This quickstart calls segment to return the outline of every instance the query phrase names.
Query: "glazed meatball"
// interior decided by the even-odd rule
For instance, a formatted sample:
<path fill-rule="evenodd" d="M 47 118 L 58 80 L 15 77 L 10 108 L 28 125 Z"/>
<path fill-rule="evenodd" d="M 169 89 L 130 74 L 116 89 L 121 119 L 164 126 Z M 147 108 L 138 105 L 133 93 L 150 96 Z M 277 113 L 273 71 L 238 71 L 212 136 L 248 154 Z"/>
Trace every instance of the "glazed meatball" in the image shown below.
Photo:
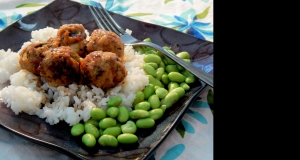
<path fill-rule="evenodd" d="M 98 51 L 94 51 L 87 55 L 84 59 L 80 61 L 80 65 L 81 83 L 86 84 L 91 86 L 92 85 L 105 89 L 114 87 L 118 85 L 127 75 L 127 73 L 126 69 L 121 61 L 121 60 L 115 53 L 109 52 Z"/>
<path fill-rule="evenodd" d="M 21 51 L 19 54 L 20 56 L 19 63 L 22 69 L 25 69 L 32 73 L 36 75 L 39 75 L 39 72 L 38 68 L 44 56 L 42 53 L 52 47 L 46 43 L 39 42 L 35 42 L 27 46 L 23 49 Z"/>
<path fill-rule="evenodd" d="M 44 52 L 45 56 L 41 62 L 40 67 L 39 66 L 41 78 L 43 76 L 50 86 L 55 86 L 53 87 L 61 86 L 65 86 L 74 82 L 77 82 L 79 78 L 80 74 L 79 67 L 79 59 L 75 56 L 73 55 L 76 55 L 71 47 L 67 46 L 61 46 L 56 48 L 50 49 Z"/>
<path fill-rule="evenodd" d="M 105 30 L 99 29 L 97 29 L 93 31 L 87 44 L 87 51 L 90 52 L 97 51 L 112 52 L 122 59 L 124 54 L 124 44 L 120 37 L 116 34 L 113 32 Z"/>
<path fill-rule="evenodd" d="M 85 57 L 86 52 L 85 48 L 87 43 L 86 37 L 87 37 L 84 26 L 81 24 L 65 24 L 60 27 L 57 33 L 57 37 L 56 37 L 59 42 L 59 45 L 62 46 L 70 46 L 79 56 L 84 57 Z"/>

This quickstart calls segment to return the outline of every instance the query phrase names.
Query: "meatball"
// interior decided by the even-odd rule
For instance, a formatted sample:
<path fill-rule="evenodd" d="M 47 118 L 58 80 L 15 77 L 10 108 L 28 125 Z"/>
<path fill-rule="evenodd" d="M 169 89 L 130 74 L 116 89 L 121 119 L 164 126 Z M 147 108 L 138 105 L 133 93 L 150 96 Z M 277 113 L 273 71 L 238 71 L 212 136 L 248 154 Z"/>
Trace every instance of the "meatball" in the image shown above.
<path fill-rule="evenodd" d="M 121 60 L 115 53 L 109 52 L 98 51 L 94 51 L 89 54 L 83 59 L 80 61 L 80 65 L 81 83 L 89 85 L 93 85 L 104 89 L 111 88 L 116 86 L 127 76 L 127 72 Z"/>
<path fill-rule="evenodd" d="M 86 37 L 87 37 L 84 26 L 81 24 L 65 24 L 60 27 L 57 33 L 57 37 L 56 37 L 59 42 L 59 45 L 62 46 L 70 46 L 79 56 L 84 57 L 85 57 L 86 52 L 85 48 L 87 43 Z"/>
<path fill-rule="evenodd" d="M 87 51 L 90 52 L 97 51 L 112 52 L 122 59 L 124 55 L 124 44 L 120 37 L 116 34 L 113 32 L 105 30 L 99 29 L 97 29 L 93 31 L 90 37 L 89 41 L 86 46 L 87 46 Z"/>
<path fill-rule="evenodd" d="M 20 55 L 19 63 L 22 69 L 25 69 L 32 73 L 36 75 L 39 75 L 39 71 L 38 68 L 43 58 L 44 57 L 43 52 L 49 49 L 51 46 L 46 43 L 38 42 L 33 42 L 35 43 L 30 44 L 20 51 L 19 55 Z"/>
<path fill-rule="evenodd" d="M 61 46 L 56 48 L 50 49 L 44 52 L 45 57 L 43 59 L 40 64 L 40 74 L 42 78 L 43 76 L 50 86 L 55 86 L 53 87 L 61 86 L 65 86 L 74 82 L 78 82 L 80 74 L 79 65 L 79 59 L 74 56 L 75 55 L 76 55 L 71 47 L 67 46 Z"/>

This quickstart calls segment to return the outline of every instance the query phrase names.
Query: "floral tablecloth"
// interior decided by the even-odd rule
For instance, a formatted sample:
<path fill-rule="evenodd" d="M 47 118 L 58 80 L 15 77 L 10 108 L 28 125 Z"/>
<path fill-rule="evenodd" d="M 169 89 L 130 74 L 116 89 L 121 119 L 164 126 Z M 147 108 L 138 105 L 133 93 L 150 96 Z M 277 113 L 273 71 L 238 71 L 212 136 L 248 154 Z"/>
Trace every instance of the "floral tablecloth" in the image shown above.
<path fill-rule="evenodd" d="M 74 0 L 84 4 L 101 3 L 107 10 L 138 20 L 175 29 L 181 32 L 192 35 L 201 39 L 213 41 L 213 0 L 93 0 Z M 159 147 L 155 152 L 151 159 L 169 160 L 174 159 L 186 159 L 209 160 L 213 160 L 213 113 L 207 101 L 208 90 L 213 89 L 208 87 L 200 97 L 190 107 L 178 126 L 171 133 Z M 0 127 L 0 159 L 32 159 L 47 160 L 53 159 L 57 160 L 70 159 L 69 157 L 58 152 L 31 142 L 16 135 Z M 43 7 L 54 0 L 0 0 L 0 31 L 15 21 Z"/>

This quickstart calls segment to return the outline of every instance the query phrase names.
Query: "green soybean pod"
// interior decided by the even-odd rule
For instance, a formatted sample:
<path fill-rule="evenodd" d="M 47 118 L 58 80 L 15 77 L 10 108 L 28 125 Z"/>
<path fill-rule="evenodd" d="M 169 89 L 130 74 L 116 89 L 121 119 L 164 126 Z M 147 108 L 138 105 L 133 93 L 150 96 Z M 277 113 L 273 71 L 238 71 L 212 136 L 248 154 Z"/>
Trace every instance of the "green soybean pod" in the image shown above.
<path fill-rule="evenodd" d="M 190 59 L 190 54 L 188 52 L 184 51 L 177 53 L 176 56 L 182 59 Z"/>
<path fill-rule="evenodd" d="M 103 132 L 103 135 L 107 135 L 105 134 L 110 135 L 111 135 L 115 137 L 116 137 L 121 134 L 121 128 L 117 126 L 115 126 L 113 127 L 106 128 Z"/>
<path fill-rule="evenodd" d="M 113 127 L 117 125 L 117 121 L 113 118 L 109 117 L 107 117 L 105 118 L 101 120 L 100 119 L 99 126 L 100 128 L 105 129 L 111 127 Z"/>
<path fill-rule="evenodd" d="M 159 65 L 162 60 L 161 59 L 158 55 L 154 54 L 148 54 L 144 56 L 144 62 L 146 63 L 153 62 L 158 64 Z"/>
<path fill-rule="evenodd" d="M 182 87 L 178 86 L 180 87 L 175 88 L 169 92 L 174 92 L 178 94 L 178 95 L 180 99 L 183 95 L 184 97 L 185 91 Z"/>
<path fill-rule="evenodd" d="M 155 69 L 159 68 L 158 67 L 158 64 L 153 62 L 150 62 L 145 64 L 148 64 L 154 68 Z"/>
<path fill-rule="evenodd" d="M 169 72 L 168 75 L 169 80 L 173 82 L 177 82 L 180 83 L 185 81 L 185 75 L 184 77 L 181 73 L 177 72 Z"/>
<path fill-rule="evenodd" d="M 150 84 L 147 85 L 143 91 L 144 95 L 144 99 L 148 99 L 154 92 L 155 90 L 154 89 L 154 85 L 150 83 Z M 149 75 L 148 77 L 150 77 Z"/>
<path fill-rule="evenodd" d="M 83 134 L 84 132 L 84 125 L 80 123 L 76 123 L 78 124 L 73 125 L 71 129 L 71 135 L 74 136 L 79 136 Z"/>
<path fill-rule="evenodd" d="M 161 105 L 166 105 L 166 108 L 169 108 L 178 101 L 179 97 L 177 93 L 173 92 L 169 92 L 161 101 Z"/>
<path fill-rule="evenodd" d="M 107 103 L 107 106 L 110 107 L 114 106 L 117 107 L 122 103 L 122 98 L 118 96 L 117 96 L 110 98 Z"/>
<path fill-rule="evenodd" d="M 103 133 L 104 129 L 100 128 L 99 130 L 99 134 L 100 136 L 104 134 Z"/>
<path fill-rule="evenodd" d="M 168 65 L 169 65 L 167 59 L 168 58 L 164 56 L 164 58 L 162 58 L 162 62 L 163 62 L 165 66 Z"/>
<path fill-rule="evenodd" d="M 169 92 L 174 89 L 180 86 L 179 85 L 177 82 L 171 82 L 168 84 L 168 88 Z"/>
<path fill-rule="evenodd" d="M 159 119 L 163 116 L 164 110 L 160 108 L 155 108 L 157 109 L 153 109 L 149 111 L 150 115 L 149 119 L 150 118 L 153 118 L 151 119 L 155 120 Z"/>
<path fill-rule="evenodd" d="M 117 139 L 119 143 L 128 144 L 132 144 L 137 142 L 138 141 L 138 137 L 136 135 L 129 133 L 122 133 L 124 134 L 120 134 L 117 138 Z"/>
<path fill-rule="evenodd" d="M 144 101 L 139 103 L 134 106 L 134 109 L 139 109 L 148 111 L 149 110 L 151 106 L 149 100 L 148 101 Z M 148 98 L 150 99 L 152 95 Z"/>
<path fill-rule="evenodd" d="M 140 91 L 136 93 L 136 96 L 134 100 L 133 105 L 134 106 L 138 103 L 144 101 L 144 93 L 141 91 Z"/>
<path fill-rule="evenodd" d="M 155 121 L 151 118 L 144 118 L 142 119 L 138 119 L 136 122 L 137 129 L 138 128 L 143 128 L 144 129 L 153 127 L 155 125 Z"/>
<path fill-rule="evenodd" d="M 171 50 L 171 48 L 167 46 L 163 46 L 164 49 L 167 50 Z"/>
<path fill-rule="evenodd" d="M 165 97 L 168 93 L 168 92 L 169 91 L 164 88 L 159 88 L 155 90 L 155 94 L 161 99 Z"/>
<path fill-rule="evenodd" d="M 98 138 L 99 136 L 99 132 L 98 128 L 93 125 L 88 123 L 89 124 L 85 124 L 84 127 L 85 132 L 88 133 L 92 134 L 95 138 Z"/>
<path fill-rule="evenodd" d="M 165 113 L 166 108 L 167 109 L 166 105 L 161 105 L 160 109 L 161 108 Z"/>
<path fill-rule="evenodd" d="M 146 62 L 143 66 L 143 68 L 144 72 L 148 75 L 153 75 L 151 76 L 156 77 L 156 71 L 152 66 L 147 63 Z"/>
<path fill-rule="evenodd" d="M 155 90 L 159 88 L 164 88 L 159 86 L 154 86 L 154 88 Z"/>
<path fill-rule="evenodd" d="M 136 46 L 133 48 L 142 54 L 146 53 L 145 52 L 145 50 L 144 46 Z"/>
<path fill-rule="evenodd" d="M 129 118 L 129 113 L 128 109 L 124 106 L 119 106 L 119 113 L 117 117 L 117 120 L 121 123 L 125 123 Z"/>
<path fill-rule="evenodd" d="M 154 77 L 158 80 L 161 80 L 162 76 L 165 72 L 165 69 L 161 67 L 160 67 L 156 69 L 156 77 Z"/>
<path fill-rule="evenodd" d="M 90 112 L 91 118 L 98 121 L 106 117 L 106 113 L 103 109 L 99 108 L 92 108 Z"/>
<path fill-rule="evenodd" d="M 125 124 L 121 125 L 121 129 L 123 133 L 130 133 L 134 134 L 137 130 L 136 124 L 132 121 L 130 120 L 128 120 Z"/>
<path fill-rule="evenodd" d="M 98 126 L 99 122 L 99 121 L 92 119 L 87 120 L 85 123 L 84 121 L 84 125 L 89 123 L 90 124 L 94 125 L 96 127 L 100 127 Z"/>
<path fill-rule="evenodd" d="M 162 76 L 161 80 L 163 84 L 167 85 L 171 82 L 170 81 L 168 77 L 167 73 L 164 73 Z"/>
<path fill-rule="evenodd" d="M 133 110 L 129 112 L 129 115 L 131 119 L 138 119 L 145 118 L 149 117 L 150 113 L 147 111 L 139 109 L 135 109 L 137 110 Z"/>
<path fill-rule="evenodd" d="M 180 87 L 181 87 L 186 90 L 186 91 L 190 89 L 190 87 L 187 83 L 183 82 L 181 84 L 180 82 Z"/>
<path fill-rule="evenodd" d="M 106 113 L 109 117 L 114 118 L 118 116 L 119 112 L 119 108 L 114 106 L 110 107 L 109 107 L 106 112 Z"/>
<path fill-rule="evenodd" d="M 167 73 L 174 72 L 180 72 L 178 69 L 176 64 L 172 64 L 174 65 L 167 65 L 165 70 L 166 70 Z"/>
<path fill-rule="evenodd" d="M 117 138 L 111 135 L 105 134 L 106 135 L 102 135 L 98 140 L 98 143 L 102 146 L 116 147 L 118 146 L 118 142 Z"/>
<path fill-rule="evenodd" d="M 152 38 L 146 38 L 142 41 L 147 42 L 152 42 L 151 39 Z M 150 47 L 149 46 L 149 48 L 150 48 Z"/>
<path fill-rule="evenodd" d="M 178 65 L 176 65 L 178 70 L 181 71 L 185 70 L 186 69 L 181 66 L 177 64 Z"/>
<path fill-rule="evenodd" d="M 185 70 L 181 72 L 184 76 L 188 77 L 189 76 L 195 76 L 187 70 Z"/>
<path fill-rule="evenodd" d="M 82 137 L 82 141 L 85 146 L 90 147 L 94 147 L 96 143 L 96 139 L 93 135 L 89 133 L 85 133 Z"/>
<path fill-rule="evenodd" d="M 151 95 L 148 99 L 148 102 L 150 106 L 152 109 L 159 108 L 160 106 L 160 101 L 159 97 L 155 94 Z"/>

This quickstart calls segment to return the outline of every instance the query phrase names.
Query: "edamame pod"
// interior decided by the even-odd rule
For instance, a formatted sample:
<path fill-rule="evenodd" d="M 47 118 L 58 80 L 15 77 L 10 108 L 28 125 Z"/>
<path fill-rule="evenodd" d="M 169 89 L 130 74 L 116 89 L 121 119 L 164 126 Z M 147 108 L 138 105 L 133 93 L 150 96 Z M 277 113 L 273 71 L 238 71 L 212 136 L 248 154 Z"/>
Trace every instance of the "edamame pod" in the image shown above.
<path fill-rule="evenodd" d="M 156 71 L 152 66 L 147 63 L 146 62 L 143 66 L 143 69 L 147 75 L 153 75 L 151 76 L 156 77 Z"/>
<path fill-rule="evenodd" d="M 154 89 L 154 85 L 150 83 L 150 84 L 147 85 L 143 91 L 144 95 L 144 99 L 148 99 L 154 92 L 155 90 Z M 150 76 L 148 75 L 148 77 L 152 77 Z"/>
<path fill-rule="evenodd" d="M 98 140 L 98 142 L 100 145 L 106 147 L 104 146 L 116 147 L 118 146 L 118 142 L 117 138 L 111 135 L 105 134 L 106 135 L 102 135 Z"/>
<path fill-rule="evenodd" d="M 115 126 L 113 127 L 106 128 L 103 132 L 103 135 L 107 135 L 105 134 L 110 135 L 111 135 L 115 137 L 116 137 L 121 134 L 121 128 L 117 126 Z"/>
<path fill-rule="evenodd" d="M 196 77 L 194 76 L 189 76 L 185 78 L 185 82 L 188 84 L 194 83 L 196 79 Z"/>
<path fill-rule="evenodd" d="M 109 107 L 106 112 L 106 113 L 109 117 L 114 118 L 118 116 L 119 112 L 119 108 L 114 106 L 110 107 Z"/>
<path fill-rule="evenodd" d="M 157 109 L 153 109 L 149 111 L 150 115 L 150 119 L 151 118 L 154 120 L 156 120 L 162 117 L 164 112 L 164 110 L 160 108 L 155 108 Z"/>
<path fill-rule="evenodd" d="M 99 131 L 94 125 L 87 123 L 89 124 L 85 124 L 84 127 L 85 132 L 88 133 L 92 134 L 95 138 L 98 138 L 99 136 Z"/>
<path fill-rule="evenodd" d="M 183 95 L 184 97 L 185 91 L 182 87 L 178 87 L 176 88 L 175 88 L 169 92 L 174 92 L 178 94 L 178 95 L 180 99 Z"/>
<path fill-rule="evenodd" d="M 155 121 L 151 118 L 144 118 L 142 119 L 138 119 L 136 122 L 136 124 L 137 128 L 141 128 L 145 129 L 146 128 L 150 128 L 154 126 L 155 125 Z"/>
<path fill-rule="evenodd" d="M 177 72 L 169 72 L 168 75 L 169 80 L 171 81 L 180 83 L 185 81 L 185 75 L 184 77 L 181 73 Z"/>
<path fill-rule="evenodd" d="M 161 105 L 166 105 L 166 108 L 169 108 L 178 101 L 179 97 L 177 93 L 173 92 L 169 92 L 161 101 Z"/>
<path fill-rule="evenodd" d="M 164 88 L 159 88 L 155 90 L 155 94 L 161 99 L 162 99 L 168 94 L 168 90 L 167 90 Z"/>
<path fill-rule="evenodd" d="M 166 61 L 165 59 L 166 63 L 166 64 L 171 65 L 175 65 L 177 63 L 171 59 L 170 58 L 165 56 Z M 175 54 L 174 51 L 173 53 Z"/>
<path fill-rule="evenodd" d="M 151 95 L 148 99 L 149 107 L 153 108 L 151 109 L 159 108 L 160 106 L 160 101 L 159 97 L 155 94 Z"/>
<path fill-rule="evenodd" d="M 131 119 L 138 119 L 145 118 L 149 117 L 150 113 L 147 111 L 139 109 L 135 109 L 137 110 L 133 110 L 129 112 L 129 115 Z"/>
<path fill-rule="evenodd" d="M 150 109 L 150 103 L 146 101 L 142 101 L 144 102 L 141 102 L 135 105 L 134 107 L 135 109 L 139 109 L 147 111 Z M 150 98 L 152 95 L 149 97 Z"/>
<path fill-rule="evenodd" d="M 138 137 L 136 135 L 129 133 L 122 133 L 124 134 L 120 134 L 117 138 L 117 139 L 119 143 L 128 144 L 132 144 L 137 142 L 138 141 Z"/>
<path fill-rule="evenodd" d="M 140 91 L 136 93 L 136 96 L 134 100 L 133 105 L 134 106 L 138 103 L 144 101 L 144 93 L 141 91 Z"/>
<path fill-rule="evenodd" d="M 121 123 L 125 123 L 129 118 L 129 113 L 128 109 L 124 106 L 120 106 L 119 109 L 119 113 L 117 117 L 117 120 Z"/>
<path fill-rule="evenodd" d="M 101 120 L 100 119 L 99 126 L 100 128 L 105 129 L 111 127 L 113 127 L 117 125 L 117 122 L 114 118 L 108 117 L 106 118 L 105 118 Z"/>
<path fill-rule="evenodd" d="M 71 129 L 71 135 L 74 136 L 79 136 L 83 134 L 84 132 L 84 125 L 80 123 L 73 125 Z"/>
<path fill-rule="evenodd" d="M 82 137 L 82 141 L 84 145 L 85 143 L 85 146 L 90 147 L 94 147 L 96 143 L 96 139 L 93 135 L 89 133 L 85 133 Z"/>
<path fill-rule="evenodd" d="M 164 68 L 164 70 L 166 66 L 164 62 L 162 60 L 158 67 Z"/>
<path fill-rule="evenodd" d="M 121 129 L 123 133 L 130 133 L 134 134 L 137 130 L 136 124 L 132 121 L 130 120 L 125 123 L 126 124 L 121 125 Z"/>
<path fill-rule="evenodd" d="M 110 98 L 107 103 L 107 106 L 110 107 L 114 106 L 117 107 L 122 103 L 122 98 L 118 96 L 117 96 Z"/>
<path fill-rule="evenodd" d="M 158 64 L 159 65 L 162 60 L 161 59 L 158 55 L 154 54 L 148 54 L 144 56 L 144 62 L 147 63 L 153 62 Z"/>

